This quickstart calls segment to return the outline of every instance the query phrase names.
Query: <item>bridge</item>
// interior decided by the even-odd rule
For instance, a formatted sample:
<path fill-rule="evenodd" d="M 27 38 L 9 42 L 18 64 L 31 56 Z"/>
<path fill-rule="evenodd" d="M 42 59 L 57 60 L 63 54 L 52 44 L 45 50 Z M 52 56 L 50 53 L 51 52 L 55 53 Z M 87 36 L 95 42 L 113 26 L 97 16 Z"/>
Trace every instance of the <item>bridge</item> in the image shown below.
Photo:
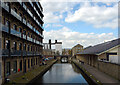
<path fill-rule="evenodd" d="M 55 55 L 54 58 L 57 58 L 59 61 L 64 62 L 69 62 L 69 61 L 71 57 L 70 55 Z"/>

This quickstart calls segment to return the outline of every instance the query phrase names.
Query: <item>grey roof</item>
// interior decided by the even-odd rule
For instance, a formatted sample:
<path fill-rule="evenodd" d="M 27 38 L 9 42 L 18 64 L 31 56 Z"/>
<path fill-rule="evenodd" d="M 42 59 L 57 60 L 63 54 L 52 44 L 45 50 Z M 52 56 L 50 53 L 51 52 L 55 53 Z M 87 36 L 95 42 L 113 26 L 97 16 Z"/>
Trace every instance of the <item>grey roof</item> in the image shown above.
<path fill-rule="evenodd" d="M 120 38 L 118 38 L 118 39 L 110 41 L 100 44 L 93 46 L 90 47 L 86 49 L 79 53 L 76 54 L 95 54 L 95 55 L 110 49 L 118 45 L 120 45 Z"/>

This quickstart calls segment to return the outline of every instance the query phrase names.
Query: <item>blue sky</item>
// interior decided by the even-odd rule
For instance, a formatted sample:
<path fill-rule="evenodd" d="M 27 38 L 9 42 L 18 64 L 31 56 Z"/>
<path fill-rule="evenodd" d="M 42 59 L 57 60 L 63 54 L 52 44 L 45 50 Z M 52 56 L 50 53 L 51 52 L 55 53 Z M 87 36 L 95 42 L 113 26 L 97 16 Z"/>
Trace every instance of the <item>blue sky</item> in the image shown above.
<path fill-rule="evenodd" d="M 44 13 L 44 23 L 45 21 L 44 27 L 45 31 L 44 32 L 45 37 L 44 42 L 48 42 L 48 39 L 52 39 L 54 41 L 56 39 L 63 42 L 63 48 L 70 48 L 79 43 L 80 44 L 81 44 L 85 47 L 89 46 L 90 45 L 94 45 L 117 38 L 118 34 L 118 25 L 117 21 L 118 15 L 117 16 L 118 10 L 117 2 L 98 2 L 100 3 L 94 2 L 43 2 L 42 5 L 43 5 Z"/>

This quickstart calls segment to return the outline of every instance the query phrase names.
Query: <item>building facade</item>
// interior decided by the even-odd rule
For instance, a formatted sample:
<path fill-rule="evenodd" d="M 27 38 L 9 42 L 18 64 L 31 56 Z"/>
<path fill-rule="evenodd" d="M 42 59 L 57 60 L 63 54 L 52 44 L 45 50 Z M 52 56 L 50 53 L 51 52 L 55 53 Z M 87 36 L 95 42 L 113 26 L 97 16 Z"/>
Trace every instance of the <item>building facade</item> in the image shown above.
<path fill-rule="evenodd" d="M 79 44 L 78 44 L 72 48 L 72 56 L 74 56 L 78 53 L 82 51 L 83 51 L 83 46 Z"/>
<path fill-rule="evenodd" d="M 57 42 L 56 40 L 55 45 L 55 53 L 58 55 L 62 55 L 62 42 Z"/>
<path fill-rule="evenodd" d="M 119 54 L 120 42 L 120 38 L 118 38 L 118 39 L 103 43 L 93 46 L 90 47 L 85 49 L 85 50 L 79 53 L 78 52 L 76 58 L 80 60 L 80 61 L 95 67 L 98 67 L 98 61 L 107 62 L 116 64 L 120 64 Z"/>
<path fill-rule="evenodd" d="M 17 0 L 18 2 L 2 2 L 1 6 L 2 8 L 2 46 L 2 75 L 3 83 L 5 79 L 8 78 L 11 80 L 15 77 L 27 72 L 27 71 L 31 70 L 36 67 L 39 66 L 39 61 L 41 58 L 43 46 L 43 22 L 43 16 L 44 18 L 43 12 L 42 14 L 43 9 L 40 3 L 41 2 L 31 2 L 31 0 L 28 1 L 30 2 L 20 2 Z"/>
<path fill-rule="evenodd" d="M 55 40 L 55 43 L 51 43 L 51 38 L 48 43 L 43 43 L 43 47 L 44 45 L 43 50 L 43 55 L 47 56 L 50 55 L 62 55 L 62 42 L 57 42 L 59 41 Z M 51 47 L 54 46 L 54 49 Z"/>

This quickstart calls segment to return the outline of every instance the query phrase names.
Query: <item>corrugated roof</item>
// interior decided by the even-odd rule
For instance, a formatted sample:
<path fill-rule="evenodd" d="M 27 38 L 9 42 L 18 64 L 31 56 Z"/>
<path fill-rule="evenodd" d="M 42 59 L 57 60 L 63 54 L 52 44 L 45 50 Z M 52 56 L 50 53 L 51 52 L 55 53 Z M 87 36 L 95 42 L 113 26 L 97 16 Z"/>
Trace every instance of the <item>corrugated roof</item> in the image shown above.
<path fill-rule="evenodd" d="M 110 49 L 118 45 L 120 45 L 120 38 L 115 40 L 110 41 L 100 44 L 90 47 L 86 49 L 79 53 L 76 54 L 98 54 Z"/>

